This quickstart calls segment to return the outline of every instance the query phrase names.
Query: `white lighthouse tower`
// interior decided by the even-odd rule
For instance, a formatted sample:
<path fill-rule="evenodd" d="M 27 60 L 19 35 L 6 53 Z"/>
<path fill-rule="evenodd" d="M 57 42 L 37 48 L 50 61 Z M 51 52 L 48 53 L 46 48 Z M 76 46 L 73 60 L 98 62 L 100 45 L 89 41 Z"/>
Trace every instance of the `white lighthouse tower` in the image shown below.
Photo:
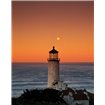
<path fill-rule="evenodd" d="M 48 65 L 48 87 L 51 88 L 53 87 L 53 83 L 56 82 L 60 81 L 59 80 L 59 61 L 60 61 L 58 57 L 58 51 L 54 49 L 56 48 L 53 46 L 53 49 L 50 51 L 49 52 Z"/>

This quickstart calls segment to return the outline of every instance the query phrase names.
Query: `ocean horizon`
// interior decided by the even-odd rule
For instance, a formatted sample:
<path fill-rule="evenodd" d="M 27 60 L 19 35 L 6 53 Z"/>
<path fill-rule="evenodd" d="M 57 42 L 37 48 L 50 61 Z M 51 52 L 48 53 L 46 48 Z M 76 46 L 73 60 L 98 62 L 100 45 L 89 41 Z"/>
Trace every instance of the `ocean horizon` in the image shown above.
<path fill-rule="evenodd" d="M 47 88 L 47 81 L 48 69 L 47 65 L 48 66 L 47 62 L 36 62 L 38 63 L 30 62 L 13 62 L 12 65 L 12 97 L 19 96 L 22 94 L 25 89 L 42 89 Z M 61 62 L 60 65 L 60 80 L 64 82 L 65 83 L 67 83 L 68 87 L 79 89 L 85 89 L 89 91 L 90 92 L 94 93 L 94 63 L 92 62 Z"/>

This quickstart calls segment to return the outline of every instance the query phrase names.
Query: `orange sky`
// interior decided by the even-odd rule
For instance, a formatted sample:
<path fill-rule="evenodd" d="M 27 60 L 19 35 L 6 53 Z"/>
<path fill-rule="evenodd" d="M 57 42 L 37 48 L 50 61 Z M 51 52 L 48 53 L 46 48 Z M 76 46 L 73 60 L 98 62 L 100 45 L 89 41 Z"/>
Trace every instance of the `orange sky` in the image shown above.
<path fill-rule="evenodd" d="M 94 60 L 94 2 L 92 1 L 82 1 L 76 2 L 78 1 L 72 2 L 73 1 L 65 2 L 49 2 L 35 1 L 31 2 L 21 1 L 17 1 L 12 2 L 12 62 L 47 62 L 48 54 L 49 50 L 51 50 L 53 45 L 59 52 L 59 56 L 61 60 L 61 62 L 93 62 Z M 61 37 L 59 41 L 57 41 L 57 36 Z"/>

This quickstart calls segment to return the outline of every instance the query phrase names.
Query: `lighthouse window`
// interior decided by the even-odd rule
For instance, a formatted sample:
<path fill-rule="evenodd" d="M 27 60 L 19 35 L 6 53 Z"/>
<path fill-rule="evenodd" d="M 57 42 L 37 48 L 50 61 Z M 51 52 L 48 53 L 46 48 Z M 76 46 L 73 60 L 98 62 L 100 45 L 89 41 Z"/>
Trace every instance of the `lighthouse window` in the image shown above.
<path fill-rule="evenodd" d="M 53 54 L 53 53 L 48 56 L 52 59 L 57 59 L 58 58 L 58 54 Z"/>

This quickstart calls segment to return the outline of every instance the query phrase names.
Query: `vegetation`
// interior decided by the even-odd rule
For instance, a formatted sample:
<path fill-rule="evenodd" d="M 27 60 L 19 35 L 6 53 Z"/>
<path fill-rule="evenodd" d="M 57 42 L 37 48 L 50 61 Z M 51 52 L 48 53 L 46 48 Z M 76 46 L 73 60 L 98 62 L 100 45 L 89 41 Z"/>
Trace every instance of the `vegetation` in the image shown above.
<path fill-rule="evenodd" d="M 52 89 L 38 90 L 37 89 L 33 90 L 27 90 L 29 89 L 25 90 L 24 92 L 20 97 L 16 98 L 12 98 L 12 105 L 67 105 L 65 101 L 60 97 L 61 93 L 60 91 Z"/>

